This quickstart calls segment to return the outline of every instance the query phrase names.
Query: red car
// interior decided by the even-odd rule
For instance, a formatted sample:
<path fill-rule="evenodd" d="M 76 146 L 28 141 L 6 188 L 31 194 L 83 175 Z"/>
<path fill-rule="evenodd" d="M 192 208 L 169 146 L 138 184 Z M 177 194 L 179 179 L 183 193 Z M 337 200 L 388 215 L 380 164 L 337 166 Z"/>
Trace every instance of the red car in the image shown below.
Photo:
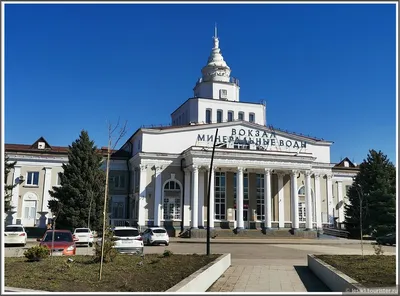
<path fill-rule="evenodd" d="M 72 256 L 76 254 L 76 247 L 75 240 L 70 230 L 54 230 L 54 242 L 52 242 L 53 238 L 53 230 L 47 230 L 42 239 L 38 239 L 41 246 L 44 246 L 51 250 L 53 244 L 53 256 L 60 256 L 64 255 L 68 256 Z"/>

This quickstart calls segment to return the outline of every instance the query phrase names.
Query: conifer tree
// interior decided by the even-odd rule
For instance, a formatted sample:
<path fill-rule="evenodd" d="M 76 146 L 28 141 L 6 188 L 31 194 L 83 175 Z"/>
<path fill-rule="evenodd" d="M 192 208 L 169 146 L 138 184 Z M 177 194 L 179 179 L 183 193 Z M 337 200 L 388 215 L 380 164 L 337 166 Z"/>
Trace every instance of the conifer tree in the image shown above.
<path fill-rule="evenodd" d="M 90 228 L 97 231 L 101 229 L 102 223 L 103 203 L 105 186 L 105 175 L 102 167 L 103 157 L 98 151 L 93 141 L 91 141 L 87 132 L 83 130 L 78 139 L 73 142 L 69 147 L 68 156 L 68 163 L 62 165 L 64 171 L 60 175 L 61 187 L 54 186 L 50 194 L 55 199 L 49 200 L 49 208 L 56 217 L 56 224 L 58 228 L 72 229 L 78 227 L 87 227 L 90 208 Z"/>
<path fill-rule="evenodd" d="M 360 169 L 348 193 L 349 203 L 345 205 L 345 220 L 346 228 L 352 236 L 359 237 L 360 233 L 360 196 L 362 199 L 362 221 L 364 234 L 379 236 L 395 230 L 396 224 L 396 169 L 385 154 L 380 151 L 370 150 L 366 158 L 360 165 Z"/>

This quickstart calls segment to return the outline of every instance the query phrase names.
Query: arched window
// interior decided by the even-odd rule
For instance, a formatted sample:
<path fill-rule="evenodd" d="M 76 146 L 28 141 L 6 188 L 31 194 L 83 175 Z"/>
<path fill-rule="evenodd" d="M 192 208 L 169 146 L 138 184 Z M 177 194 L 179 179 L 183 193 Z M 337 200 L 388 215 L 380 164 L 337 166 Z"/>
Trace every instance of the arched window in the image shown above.
<path fill-rule="evenodd" d="M 163 193 L 163 220 L 181 220 L 181 205 L 182 195 L 181 186 L 179 182 L 175 180 L 170 180 L 165 183 Z"/>
<path fill-rule="evenodd" d="M 305 201 L 304 201 L 300 201 L 298 205 L 299 217 L 299 221 L 301 222 L 305 222 L 306 220 L 306 206 Z M 311 188 L 311 195 L 312 211 L 313 221 L 316 221 L 315 216 L 315 207 L 313 190 Z M 305 190 L 305 186 L 303 184 L 298 190 L 298 195 L 299 199 L 301 197 L 305 200 L 305 196 L 306 192 Z"/>
<path fill-rule="evenodd" d="M 206 112 L 206 123 L 211 123 L 211 109 L 207 109 Z"/>

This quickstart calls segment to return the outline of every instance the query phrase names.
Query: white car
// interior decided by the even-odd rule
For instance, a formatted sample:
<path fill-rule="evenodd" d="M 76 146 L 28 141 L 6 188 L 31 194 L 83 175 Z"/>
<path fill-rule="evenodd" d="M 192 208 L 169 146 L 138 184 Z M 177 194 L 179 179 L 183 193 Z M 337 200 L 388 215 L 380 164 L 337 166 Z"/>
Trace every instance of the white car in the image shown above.
<path fill-rule="evenodd" d="M 131 227 L 115 227 L 112 229 L 113 233 L 113 240 L 115 243 L 114 247 L 119 253 L 128 254 L 139 254 L 139 255 L 143 254 L 144 248 L 143 241 L 141 236 L 137 228 Z M 98 241 L 98 244 L 101 245 L 101 237 Z"/>
<path fill-rule="evenodd" d="M 149 245 L 158 245 L 163 244 L 167 246 L 169 245 L 169 236 L 165 228 L 159 227 L 152 227 L 145 230 L 142 235 L 143 237 L 144 244 Z"/>
<path fill-rule="evenodd" d="M 73 235 L 75 239 L 76 239 L 75 244 L 79 245 L 82 244 L 88 245 L 91 247 L 93 245 L 94 237 L 93 232 L 88 228 L 76 228 L 74 231 Z"/>
<path fill-rule="evenodd" d="M 21 245 L 25 246 L 27 242 L 27 234 L 25 231 L 24 227 L 21 225 L 8 225 L 5 227 L 4 236 L 4 244 L 7 245 Z"/>

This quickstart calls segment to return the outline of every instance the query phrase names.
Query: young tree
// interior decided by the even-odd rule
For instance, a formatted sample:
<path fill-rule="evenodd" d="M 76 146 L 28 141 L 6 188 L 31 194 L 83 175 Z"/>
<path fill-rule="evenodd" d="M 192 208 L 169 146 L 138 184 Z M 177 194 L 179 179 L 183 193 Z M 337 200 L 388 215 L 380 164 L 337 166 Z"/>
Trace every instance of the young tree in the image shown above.
<path fill-rule="evenodd" d="M 49 201 L 49 208 L 56 217 L 58 228 L 65 228 L 69 229 L 87 226 L 89 216 L 92 230 L 100 230 L 102 226 L 103 199 L 105 190 L 105 176 L 104 171 L 101 167 L 103 162 L 103 157 L 98 151 L 93 141 L 91 141 L 87 132 L 83 130 L 78 139 L 73 142 L 68 151 L 68 163 L 62 165 L 64 171 L 60 175 L 61 187 L 54 186 L 50 194 L 54 199 Z"/>
<path fill-rule="evenodd" d="M 394 166 L 384 154 L 380 151 L 370 150 L 367 158 L 360 165 L 360 170 L 348 192 L 349 204 L 345 204 L 345 220 L 346 228 L 352 236 L 360 236 L 360 210 L 361 210 L 363 234 L 374 235 L 378 236 L 395 230 L 396 220 L 396 170 Z M 360 207 L 360 198 L 362 201 L 362 210 Z"/>
<path fill-rule="evenodd" d="M 5 167 L 5 171 L 4 178 L 5 176 L 4 183 L 4 208 L 5 212 L 11 211 L 13 207 L 11 206 L 12 192 L 13 188 L 17 186 L 18 184 L 19 183 L 12 184 L 15 182 L 13 182 L 9 185 L 7 185 L 7 182 L 8 176 L 11 171 L 14 167 L 16 163 L 16 161 L 12 162 L 9 161 L 9 157 L 7 155 L 5 158 L 5 164 L 4 169 Z"/>

